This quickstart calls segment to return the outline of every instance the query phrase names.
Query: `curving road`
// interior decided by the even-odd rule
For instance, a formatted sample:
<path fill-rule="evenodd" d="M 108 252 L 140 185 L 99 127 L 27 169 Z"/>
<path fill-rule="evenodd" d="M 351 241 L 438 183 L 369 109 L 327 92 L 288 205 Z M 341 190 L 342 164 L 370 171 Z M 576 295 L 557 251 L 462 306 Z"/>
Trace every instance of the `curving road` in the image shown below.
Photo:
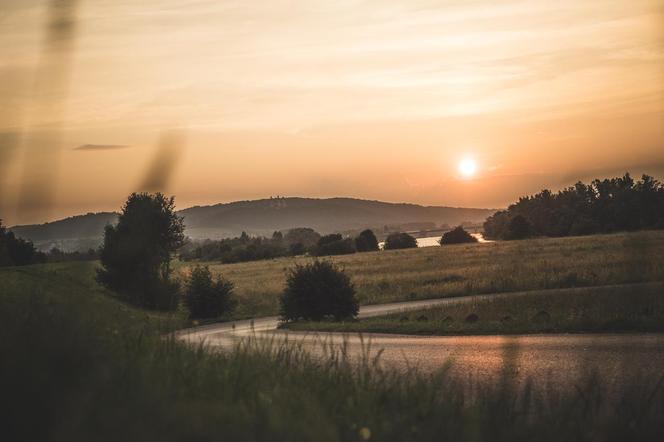
<path fill-rule="evenodd" d="M 563 334 L 496 336 L 421 336 L 382 334 L 301 333 L 278 330 L 278 316 L 209 325 L 178 331 L 178 338 L 193 343 L 204 343 L 212 347 L 229 348 L 245 337 L 274 339 L 298 343 L 315 355 L 329 352 L 329 344 L 343 346 L 350 357 L 358 360 L 368 353 L 373 356 L 380 350 L 380 365 L 405 370 L 416 368 L 424 372 L 434 372 L 452 361 L 451 374 L 468 378 L 489 380 L 507 375 L 520 383 L 528 379 L 553 385 L 573 385 L 591 371 L 596 371 L 612 385 L 620 385 L 637 380 L 650 383 L 659 379 L 664 371 L 664 334 Z M 361 307 L 359 317 L 364 318 L 426 307 L 472 302 L 489 298 L 527 296 L 529 292 L 518 292 L 371 305 Z"/>

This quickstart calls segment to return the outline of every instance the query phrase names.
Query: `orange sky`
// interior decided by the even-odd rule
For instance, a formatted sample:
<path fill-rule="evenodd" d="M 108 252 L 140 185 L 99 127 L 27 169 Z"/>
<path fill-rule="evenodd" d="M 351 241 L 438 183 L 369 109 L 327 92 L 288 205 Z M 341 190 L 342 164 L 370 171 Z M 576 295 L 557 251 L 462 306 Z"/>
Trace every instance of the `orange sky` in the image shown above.
<path fill-rule="evenodd" d="M 164 133 L 179 132 L 182 147 L 171 179 L 164 190 L 176 195 L 178 207 L 271 196 L 343 196 L 455 206 L 499 207 L 544 187 L 559 188 L 578 180 L 630 171 L 664 177 L 664 1 L 551 1 L 290 1 L 72 0 L 75 30 L 62 45 L 45 42 L 48 2 L 35 0 L 3 0 L 0 18 L 0 215 L 6 224 L 41 221 L 84 212 L 117 209 L 129 192 L 140 188 Z M 47 205 L 36 210 L 20 210 L 25 182 L 48 183 Z M 456 165 L 468 156 L 478 163 L 478 174 L 470 180 L 459 178 Z"/>

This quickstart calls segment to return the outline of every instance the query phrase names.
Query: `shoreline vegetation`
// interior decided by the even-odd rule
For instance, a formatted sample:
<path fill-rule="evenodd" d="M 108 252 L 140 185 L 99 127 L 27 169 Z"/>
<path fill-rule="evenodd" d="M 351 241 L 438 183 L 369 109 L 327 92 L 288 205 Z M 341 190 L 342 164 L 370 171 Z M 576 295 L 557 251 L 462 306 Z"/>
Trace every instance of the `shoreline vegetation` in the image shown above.
<path fill-rule="evenodd" d="M 513 383 L 506 369 L 504 379 L 490 383 L 454 378 L 446 368 L 428 376 L 413 370 L 406 373 L 381 368 L 377 363 L 379 355 L 367 352 L 359 361 L 352 360 L 340 349 L 322 349 L 323 355 L 314 356 L 297 346 L 273 341 L 244 340 L 230 351 L 208 352 L 205 346 L 191 346 L 162 336 L 182 326 L 183 317 L 173 313 L 150 313 L 124 304 L 94 282 L 95 263 L 79 262 L 0 268 L 0 321 L 3 325 L 0 343 L 0 387 L 4 393 L 0 409 L 4 436 L 9 440 L 163 440 L 212 440 L 263 441 L 280 440 L 327 441 L 484 440 L 503 441 L 526 440 L 635 441 L 660 440 L 664 435 L 664 392 L 661 379 L 647 378 L 617 386 L 593 373 L 566 388 L 550 389 L 545 382 Z"/>

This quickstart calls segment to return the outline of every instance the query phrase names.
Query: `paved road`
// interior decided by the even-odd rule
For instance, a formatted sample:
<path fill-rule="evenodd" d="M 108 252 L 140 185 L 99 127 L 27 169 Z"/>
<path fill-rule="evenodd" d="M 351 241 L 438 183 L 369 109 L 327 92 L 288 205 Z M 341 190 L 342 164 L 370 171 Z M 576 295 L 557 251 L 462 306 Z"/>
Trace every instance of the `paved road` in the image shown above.
<path fill-rule="evenodd" d="M 279 318 L 275 316 L 254 319 L 212 324 L 183 330 L 178 333 L 179 337 L 191 342 L 197 342 L 204 341 L 211 345 L 223 345 L 226 340 L 260 332 L 276 331 L 279 324 Z M 492 298 L 511 296 L 523 296 L 530 292 L 516 292 L 511 293 L 480 295 L 449 298 L 433 299 L 403 302 L 399 302 L 361 306 L 358 315 L 360 319 L 405 311 L 415 310 L 430 307 L 469 302 Z M 289 332 L 287 335 L 298 336 L 302 334 Z M 286 331 L 281 333 L 286 335 Z"/>
<path fill-rule="evenodd" d="M 380 364 L 404 370 L 416 367 L 423 372 L 433 372 L 452 361 L 451 371 L 454 375 L 479 379 L 490 379 L 508 375 L 519 382 L 529 379 L 554 385 L 569 385 L 575 383 L 593 369 L 616 385 L 641 378 L 651 383 L 664 373 L 664 334 L 554 334 L 542 335 L 437 337 L 382 334 L 301 333 L 277 330 L 278 317 L 266 317 L 258 319 L 217 324 L 179 331 L 178 338 L 195 343 L 203 342 L 213 347 L 228 347 L 249 336 L 296 342 L 315 355 L 329 351 L 329 344 L 344 345 L 347 353 L 351 358 L 360 359 L 368 352 L 373 355 L 381 349 Z M 527 296 L 527 292 L 485 295 L 363 306 L 360 310 L 360 318 L 428 307 L 506 296 Z"/>

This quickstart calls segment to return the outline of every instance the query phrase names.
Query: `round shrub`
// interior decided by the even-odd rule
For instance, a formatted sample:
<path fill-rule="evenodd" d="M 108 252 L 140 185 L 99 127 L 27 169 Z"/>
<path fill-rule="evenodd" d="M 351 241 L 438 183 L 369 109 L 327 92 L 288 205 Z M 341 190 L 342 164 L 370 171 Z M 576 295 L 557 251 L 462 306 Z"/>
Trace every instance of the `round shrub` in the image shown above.
<path fill-rule="evenodd" d="M 232 311 L 236 304 L 233 294 L 233 283 L 219 276 L 214 280 L 208 267 L 196 266 L 191 271 L 190 275 L 186 282 L 184 300 L 192 319 L 205 318 L 214 318 L 219 317 Z"/>
<path fill-rule="evenodd" d="M 440 244 L 443 245 L 457 244 L 468 243 L 473 243 L 478 242 L 477 238 L 468 233 L 462 226 L 458 226 L 450 231 L 443 234 L 441 238 Z"/>
<path fill-rule="evenodd" d="M 286 286 L 281 298 L 281 319 L 288 321 L 301 319 L 319 321 L 326 318 L 332 318 L 338 321 L 355 317 L 360 309 L 355 294 L 354 286 L 347 275 L 335 265 L 326 261 L 315 261 L 305 265 L 297 265 L 288 271 Z"/>
<path fill-rule="evenodd" d="M 417 243 L 416 239 L 412 236 L 406 233 L 391 233 L 387 238 L 385 242 L 384 249 L 387 250 L 413 248 L 417 248 Z"/>
<path fill-rule="evenodd" d="M 378 242 L 376 237 L 372 230 L 366 229 L 359 234 L 355 239 L 355 246 L 358 252 L 376 251 L 379 250 Z"/>

